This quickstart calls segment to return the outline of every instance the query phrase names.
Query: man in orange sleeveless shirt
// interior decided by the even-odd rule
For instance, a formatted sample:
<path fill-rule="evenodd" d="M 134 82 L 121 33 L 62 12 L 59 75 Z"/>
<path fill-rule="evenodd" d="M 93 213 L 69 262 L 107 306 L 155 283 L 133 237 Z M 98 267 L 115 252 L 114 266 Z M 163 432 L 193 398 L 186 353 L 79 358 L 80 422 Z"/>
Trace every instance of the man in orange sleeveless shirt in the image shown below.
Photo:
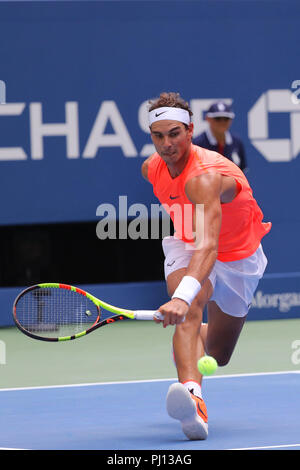
<path fill-rule="evenodd" d="M 207 413 L 201 390 L 202 377 L 197 368 L 197 360 L 206 353 L 216 359 L 219 366 L 224 366 L 229 362 L 244 323 L 259 280 L 263 275 L 267 262 L 261 246 L 261 238 L 271 230 L 271 223 L 262 223 L 263 215 L 253 196 L 252 191 L 244 174 L 234 163 L 217 153 L 192 145 L 193 126 L 191 119 L 192 113 L 187 103 L 176 93 L 162 93 L 158 99 L 150 103 L 149 122 L 152 139 L 157 152 L 145 160 L 142 166 L 142 174 L 153 186 L 154 193 L 170 215 L 174 225 L 175 235 L 163 239 L 163 248 L 165 256 L 165 274 L 168 290 L 171 300 L 157 309 L 164 315 L 163 326 L 176 325 L 173 337 L 173 350 L 179 382 L 170 386 L 167 397 L 167 410 L 170 416 L 181 421 L 182 430 L 189 439 L 206 439 L 208 434 Z M 207 304 L 208 324 L 202 324 L 203 310 Z"/>

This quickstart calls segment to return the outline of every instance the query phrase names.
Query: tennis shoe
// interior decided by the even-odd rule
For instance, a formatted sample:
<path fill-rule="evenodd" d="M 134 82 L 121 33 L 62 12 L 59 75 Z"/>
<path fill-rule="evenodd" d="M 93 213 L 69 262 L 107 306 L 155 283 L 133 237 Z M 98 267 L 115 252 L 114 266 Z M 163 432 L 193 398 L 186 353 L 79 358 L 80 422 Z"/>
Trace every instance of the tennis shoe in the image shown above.
<path fill-rule="evenodd" d="M 197 397 L 191 392 L 185 388 L 183 384 L 179 383 L 174 383 L 169 388 L 166 401 L 167 411 L 170 417 L 181 421 L 182 430 L 188 439 L 193 440 L 205 440 L 208 435 L 207 413 L 206 406 L 202 398 Z"/>

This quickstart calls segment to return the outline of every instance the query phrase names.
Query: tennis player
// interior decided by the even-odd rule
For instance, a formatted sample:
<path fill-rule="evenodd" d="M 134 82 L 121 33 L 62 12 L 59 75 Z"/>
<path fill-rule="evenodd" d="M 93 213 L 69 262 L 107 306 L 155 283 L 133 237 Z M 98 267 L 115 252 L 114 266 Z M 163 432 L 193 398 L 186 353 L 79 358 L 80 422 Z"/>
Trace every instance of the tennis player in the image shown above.
<path fill-rule="evenodd" d="M 202 377 L 197 368 L 197 360 L 205 353 L 214 357 L 220 367 L 229 362 L 245 321 L 254 293 L 267 265 L 267 260 L 261 245 L 261 239 L 271 230 L 271 223 L 264 223 L 262 212 L 255 199 L 246 177 L 236 164 L 219 154 L 192 144 L 193 126 L 189 105 L 175 92 L 161 94 L 156 100 L 150 102 L 149 115 L 150 132 L 156 152 L 144 161 L 141 174 L 153 185 L 154 193 L 169 214 L 174 224 L 174 236 L 165 237 L 162 244 L 165 257 L 165 276 L 171 300 L 158 309 L 164 315 L 163 326 L 176 325 L 173 338 L 173 349 L 179 382 L 170 386 L 167 397 L 167 410 L 170 416 L 181 421 L 182 430 L 189 439 L 206 439 L 208 432 L 207 410 L 202 397 Z M 208 324 L 202 324 L 203 310 L 207 304 Z"/>

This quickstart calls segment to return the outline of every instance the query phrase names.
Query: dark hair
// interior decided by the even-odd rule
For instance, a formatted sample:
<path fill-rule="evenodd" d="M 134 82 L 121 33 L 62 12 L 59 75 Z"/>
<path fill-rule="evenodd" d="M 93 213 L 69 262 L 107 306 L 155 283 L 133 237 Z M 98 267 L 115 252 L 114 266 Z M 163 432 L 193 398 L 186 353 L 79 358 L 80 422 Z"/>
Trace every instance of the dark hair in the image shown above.
<path fill-rule="evenodd" d="M 188 111 L 190 116 L 194 115 L 193 114 L 189 106 L 188 102 L 187 102 L 182 98 L 181 97 L 179 93 L 171 92 L 162 92 L 158 98 L 157 98 L 153 101 L 149 101 L 150 106 L 149 111 L 162 107 L 173 107 L 180 108 L 184 109 Z"/>

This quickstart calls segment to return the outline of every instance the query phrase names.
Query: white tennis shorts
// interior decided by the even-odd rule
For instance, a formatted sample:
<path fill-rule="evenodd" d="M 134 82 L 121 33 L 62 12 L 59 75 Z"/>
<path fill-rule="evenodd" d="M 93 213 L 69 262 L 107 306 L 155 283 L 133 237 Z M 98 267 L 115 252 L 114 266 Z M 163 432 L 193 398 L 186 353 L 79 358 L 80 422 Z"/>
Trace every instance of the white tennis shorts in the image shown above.
<path fill-rule="evenodd" d="M 214 290 L 210 300 L 215 301 L 222 311 L 232 316 L 241 317 L 247 315 L 256 289 L 259 281 L 263 275 L 267 265 L 267 259 L 260 245 L 254 254 L 249 257 L 237 261 L 227 262 L 216 261 L 209 278 Z M 173 272 L 181 268 L 187 268 L 194 251 L 190 249 L 185 242 L 172 236 L 164 238 L 162 244 L 165 257 L 164 267 L 166 279 Z"/>

